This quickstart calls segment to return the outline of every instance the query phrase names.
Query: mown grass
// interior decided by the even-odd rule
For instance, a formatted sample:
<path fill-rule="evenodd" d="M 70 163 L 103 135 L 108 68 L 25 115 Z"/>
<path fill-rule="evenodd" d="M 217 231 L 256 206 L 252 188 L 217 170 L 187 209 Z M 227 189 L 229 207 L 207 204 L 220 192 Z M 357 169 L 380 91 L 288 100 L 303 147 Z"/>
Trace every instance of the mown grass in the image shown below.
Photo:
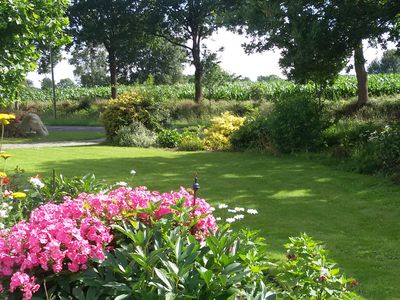
<path fill-rule="evenodd" d="M 74 141 L 91 140 L 103 138 L 105 137 L 105 134 L 100 132 L 50 132 L 48 136 L 44 137 L 38 136 L 39 137 L 19 138 L 5 138 L 3 144 L 7 144 L 35 143 L 55 142 L 62 141 Z"/>
<path fill-rule="evenodd" d="M 50 175 L 53 169 L 66 175 L 83 175 L 92 171 L 100 179 L 110 182 L 125 180 L 134 185 L 145 185 L 152 189 L 163 191 L 177 190 L 181 185 L 190 187 L 195 173 L 199 176 L 201 186 L 200 196 L 215 204 L 224 202 L 233 207 L 238 206 L 258 209 L 259 215 L 247 217 L 238 226 L 248 226 L 254 229 L 259 229 L 268 241 L 273 257 L 283 257 L 283 245 L 289 236 L 295 236 L 302 232 L 306 232 L 318 240 L 323 240 L 330 251 L 330 257 L 338 262 L 347 275 L 354 277 L 360 282 L 358 293 L 368 299 L 400 299 L 399 272 L 400 267 L 399 226 L 400 210 L 398 205 L 400 188 L 381 178 L 360 175 L 337 169 L 306 157 L 287 156 L 275 157 L 250 153 L 214 153 L 198 152 L 192 153 L 168 151 L 152 149 L 119 148 L 104 146 L 78 147 L 14 150 L 8 151 L 14 156 L 7 161 L 8 166 L 19 165 L 29 174 Z M 133 168 L 138 174 L 132 178 L 129 174 Z"/>

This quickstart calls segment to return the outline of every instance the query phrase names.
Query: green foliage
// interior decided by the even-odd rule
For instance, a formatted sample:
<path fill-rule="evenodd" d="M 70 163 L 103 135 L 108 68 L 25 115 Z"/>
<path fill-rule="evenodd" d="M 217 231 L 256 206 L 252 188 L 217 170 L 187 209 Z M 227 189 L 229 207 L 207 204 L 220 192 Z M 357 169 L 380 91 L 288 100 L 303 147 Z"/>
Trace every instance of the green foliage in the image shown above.
<path fill-rule="evenodd" d="M 61 79 L 57 84 L 57 87 L 61 89 L 70 88 L 74 88 L 76 85 L 73 80 L 72 80 L 69 78 L 65 78 Z"/>
<path fill-rule="evenodd" d="M 288 95 L 310 93 L 316 93 L 315 85 L 310 84 L 302 85 L 297 85 L 291 81 L 281 80 L 279 81 L 257 82 L 236 81 L 231 83 L 225 83 L 216 87 L 210 97 L 216 100 L 234 100 L 241 101 L 262 99 L 261 100 L 273 101 L 280 98 L 283 95 Z M 186 100 L 191 98 L 194 92 L 194 88 L 193 84 L 178 84 L 174 85 L 156 85 L 152 86 L 140 85 L 121 85 L 117 88 L 122 92 L 134 90 L 139 93 L 150 95 L 155 98 L 165 100 Z M 369 92 L 371 96 L 395 95 L 400 93 L 400 74 L 382 74 L 369 76 Z M 357 95 L 357 82 L 355 76 L 339 76 L 334 85 L 326 88 L 323 92 L 322 96 L 327 99 L 336 100 L 353 97 Z M 57 99 L 61 101 L 78 99 L 84 97 L 109 99 L 111 95 L 108 87 L 84 88 L 76 87 L 60 90 L 56 90 Z M 31 100 L 36 102 L 51 101 L 52 97 L 50 91 L 45 91 L 29 88 L 25 88 L 21 93 L 21 99 L 25 101 Z"/>
<path fill-rule="evenodd" d="M 382 131 L 375 131 L 365 135 L 365 142 L 360 141 L 356 146 L 353 153 L 353 158 L 358 162 L 358 166 L 362 172 L 371 173 L 381 172 L 393 176 L 397 181 L 400 175 L 400 130 L 399 125 L 387 125 Z"/>
<path fill-rule="evenodd" d="M 194 132 L 191 132 L 186 130 L 182 133 L 180 141 L 178 145 L 178 149 L 182 151 L 200 151 L 204 149 L 204 144 L 200 137 Z"/>
<path fill-rule="evenodd" d="M 206 149 L 211 150 L 215 150 L 219 151 L 224 150 L 229 150 L 231 147 L 230 138 L 234 131 L 238 130 L 243 124 L 245 120 L 245 118 L 233 116 L 228 112 L 224 112 L 220 117 L 216 117 L 212 119 L 212 126 L 209 128 L 204 130 L 204 145 Z"/>
<path fill-rule="evenodd" d="M 355 299 L 356 295 L 348 290 L 354 287 L 358 284 L 354 279 L 347 279 L 342 275 L 334 262 L 328 259 L 326 251 L 320 243 L 313 241 L 307 234 L 302 234 L 300 237 L 290 238 L 290 242 L 284 246 L 287 250 L 287 261 L 280 269 L 277 278 L 284 287 L 284 295 L 291 299 L 309 299 L 313 300 L 322 299 Z"/>
<path fill-rule="evenodd" d="M 233 133 L 231 137 L 231 142 L 233 149 L 238 150 L 242 150 L 253 149 L 263 151 L 275 152 L 270 140 L 270 133 L 268 116 L 261 116 L 263 115 L 247 119 L 243 126 Z"/>
<path fill-rule="evenodd" d="M 165 129 L 159 132 L 157 136 L 157 143 L 160 147 L 167 148 L 176 148 L 180 142 L 182 138 L 179 132 L 175 129 L 171 130 Z"/>
<path fill-rule="evenodd" d="M 95 174 L 88 174 L 83 176 L 79 176 L 67 177 L 61 174 L 51 177 L 46 177 L 40 180 L 43 182 L 44 186 L 43 188 L 36 188 L 34 195 L 42 203 L 49 201 L 60 203 L 64 201 L 64 196 L 77 197 L 81 193 L 99 193 L 103 191 L 107 190 L 108 186 L 104 183 L 96 179 Z"/>
<path fill-rule="evenodd" d="M 152 77 L 152 83 L 157 85 L 164 84 L 176 84 L 182 79 L 183 65 L 187 60 L 185 51 L 181 48 L 160 38 L 154 38 L 144 47 L 138 50 L 138 54 L 132 57 L 128 51 L 125 56 L 120 59 L 119 63 L 121 71 L 121 82 L 126 83 L 149 83 L 148 79 Z"/>
<path fill-rule="evenodd" d="M 398 4 L 394 1 L 364 1 L 360 3 L 352 1 L 347 1 L 338 3 L 307 1 L 300 2 L 294 1 L 282 1 L 272 0 L 260 2 L 256 0 L 249 1 L 232 1 L 234 11 L 230 19 L 230 24 L 242 26 L 254 39 L 247 46 L 248 51 L 256 50 L 260 51 L 269 50 L 275 47 L 282 49 L 282 57 L 279 63 L 288 77 L 300 82 L 312 81 L 323 86 L 333 81 L 344 67 L 355 49 L 364 40 L 372 40 L 376 39 L 384 45 L 385 41 L 383 35 L 391 31 L 396 21 L 396 16 L 399 12 Z M 360 61 L 355 60 L 355 64 L 364 65 L 363 57 Z"/>
<path fill-rule="evenodd" d="M 383 56 L 380 60 L 376 59 L 372 61 L 368 68 L 368 72 L 371 74 L 392 73 L 400 73 L 400 55 L 397 50 L 392 49 L 394 50 L 388 50 L 384 52 Z"/>
<path fill-rule="evenodd" d="M 50 91 L 52 90 L 53 82 L 50 78 L 46 77 L 41 81 L 41 90 L 46 91 Z"/>
<path fill-rule="evenodd" d="M 21 90 L 23 81 L 26 73 L 33 70 L 36 66 L 36 62 L 40 54 L 40 47 L 51 42 L 54 47 L 65 43 L 69 40 L 63 32 L 63 30 L 69 21 L 64 17 L 69 1 L 65 0 L 49 1 L 34 0 L 30 1 L 20 0 L 13 1 L 0 1 L 0 53 L 3 53 L 0 57 L 0 100 L 3 104 L 14 100 L 17 92 Z M 51 24 L 51 26 L 43 26 L 43 24 Z"/>
<path fill-rule="evenodd" d="M 113 139 L 114 143 L 120 146 L 131 147 L 141 147 L 146 148 L 151 147 L 156 145 L 157 134 L 148 129 L 141 123 L 137 121 L 133 121 L 132 123 L 126 126 L 122 126 L 118 129 L 114 138 Z"/>
<path fill-rule="evenodd" d="M 96 47 L 89 43 L 83 43 L 74 47 L 71 52 L 71 58 L 69 59 L 69 63 L 74 66 L 74 74 L 77 78 L 79 82 L 83 87 L 87 87 L 106 86 L 110 81 L 107 68 L 108 66 L 107 56 L 107 52 L 104 47 L 98 46 Z M 109 89 L 106 90 L 109 92 Z"/>
<path fill-rule="evenodd" d="M 327 114 L 323 105 L 316 100 L 311 96 L 303 95 L 305 96 L 293 96 L 288 98 L 284 97 L 275 103 L 275 106 L 269 118 L 268 126 L 271 141 L 277 148 L 280 152 L 291 152 L 301 150 L 317 150 L 323 145 L 323 132 L 329 125 Z"/>
<path fill-rule="evenodd" d="M 151 130 L 160 129 L 162 124 L 165 124 L 168 118 L 168 111 L 167 111 L 149 95 L 142 95 L 134 91 L 130 91 L 121 94 L 115 99 L 109 101 L 101 117 L 103 123 L 108 137 L 111 140 L 120 127 L 124 126 L 128 126 L 135 121 L 142 123 L 147 128 Z"/>

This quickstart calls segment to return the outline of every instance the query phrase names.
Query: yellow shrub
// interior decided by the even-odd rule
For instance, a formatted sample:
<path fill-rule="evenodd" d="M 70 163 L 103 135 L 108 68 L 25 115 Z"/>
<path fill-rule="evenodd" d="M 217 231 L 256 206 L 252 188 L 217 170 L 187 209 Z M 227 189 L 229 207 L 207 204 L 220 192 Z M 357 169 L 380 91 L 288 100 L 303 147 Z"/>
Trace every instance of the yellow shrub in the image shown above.
<path fill-rule="evenodd" d="M 227 150 L 231 147 L 230 138 L 231 134 L 235 131 L 239 129 L 244 123 L 245 119 L 244 117 L 237 117 L 232 115 L 228 112 L 226 112 L 217 117 L 212 119 L 212 126 L 204 131 L 205 138 L 204 141 L 205 148 L 209 150 Z"/>

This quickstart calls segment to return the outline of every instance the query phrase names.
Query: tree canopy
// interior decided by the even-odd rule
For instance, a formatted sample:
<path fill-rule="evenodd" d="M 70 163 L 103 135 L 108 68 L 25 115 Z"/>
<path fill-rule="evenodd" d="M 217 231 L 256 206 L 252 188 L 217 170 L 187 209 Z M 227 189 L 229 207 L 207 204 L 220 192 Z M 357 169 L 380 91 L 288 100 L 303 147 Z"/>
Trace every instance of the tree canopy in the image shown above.
<path fill-rule="evenodd" d="M 115 98 L 117 94 L 118 59 L 128 51 L 133 53 L 143 48 L 149 38 L 148 30 L 153 27 L 153 23 L 149 14 L 151 10 L 153 1 L 136 0 L 132 1 L 124 0 L 72 0 L 69 10 L 69 15 L 71 26 L 71 32 L 77 45 L 87 43 L 96 46 L 100 45 L 104 46 L 108 53 L 108 62 L 110 74 L 112 97 Z"/>
<path fill-rule="evenodd" d="M 32 0 L 28 1 L 24 0 L 0 1 L 0 100 L 3 104 L 16 98 L 18 92 L 22 86 L 26 73 L 35 69 L 37 60 L 40 55 L 40 47 L 51 43 L 54 47 L 67 42 L 68 38 L 62 31 L 64 27 L 68 24 L 68 20 L 65 16 L 65 12 L 68 6 L 68 0 L 56 0 L 52 1 Z"/>
<path fill-rule="evenodd" d="M 73 65 L 75 68 L 73 72 L 76 78 L 81 85 L 85 87 L 104 86 L 108 85 L 110 81 L 110 78 L 108 74 L 108 67 L 107 52 L 103 46 L 94 46 L 90 44 L 84 43 L 79 44 L 74 47 L 71 52 L 72 57 L 69 59 L 69 63 Z"/>
<path fill-rule="evenodd" d="M 358 81 L 359 95 L 359 105 L 365 103 L 368 97 L 367 84 L 367 76 L 364 65 L 365 61 L 362 45 L 363 40 L 385 44 L 385 34 L 391 33 L 395 25 L 396 14 L 400 11 L 399 2 L 394 0 L 381 1 L 365 0 L 325 1 L 320 0 L 308 1 L 287 1 L 270 0 L 261 2 L 257 0 L 248 0 L 244 1 L 236 1 L 236 15 L 231 16 L 230 25 L 239 25 L 254 39 L 246 47 L 247 51 L 261 51 L 277 48 L 283 49 L 280 64 L 287 76 L 299 82 L 313 81 L 321 85 L 332 83 L 338 74 L 346 65 L 353 54 L 355 58 L 354 63 Z"/>
<path fill-rule="evenodd" d="M 368 72 L 371 74 L 390 73 L 400 73 L 400 53 L 396 50 L 393 49 L 385 51 L 381 59 L 376 59 L 372 61 L 368 68 Z"/>
<path fill-rule="evenodd" d="M 206 52 L 201 49 L 205 47 L 202 44 L 204 40 L 212 35 L 221 25 L 220 19 L 223 13 L 224 2 L 220 0 L 164 0 L 157 0 L 157 9 L 163 20 L 160 27 L 159 35 L 174 44 L 186 49 L 189 53 L 191 58 L 191 62 L 195 68 L 195 101 L 200 101 L 203 95 L 202 86 L 202 81 L 204 73 L 203 59 L 202 54 Z"/>

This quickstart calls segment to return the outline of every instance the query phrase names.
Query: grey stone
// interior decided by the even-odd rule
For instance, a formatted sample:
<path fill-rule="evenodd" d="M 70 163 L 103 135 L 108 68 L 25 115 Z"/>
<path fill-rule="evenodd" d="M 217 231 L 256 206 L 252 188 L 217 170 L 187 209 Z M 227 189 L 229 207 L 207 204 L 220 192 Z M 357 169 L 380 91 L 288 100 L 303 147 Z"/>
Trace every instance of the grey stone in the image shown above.
<path fill-rule="evenodd" d="M 21 131 L 27 134 L 33 133 L 40 136 L 48 136 L 48 131 L 46 127 L 41 120 L 39 116 L 33 113 L 29 113 L 24 116 L 20 126 Z"/>

